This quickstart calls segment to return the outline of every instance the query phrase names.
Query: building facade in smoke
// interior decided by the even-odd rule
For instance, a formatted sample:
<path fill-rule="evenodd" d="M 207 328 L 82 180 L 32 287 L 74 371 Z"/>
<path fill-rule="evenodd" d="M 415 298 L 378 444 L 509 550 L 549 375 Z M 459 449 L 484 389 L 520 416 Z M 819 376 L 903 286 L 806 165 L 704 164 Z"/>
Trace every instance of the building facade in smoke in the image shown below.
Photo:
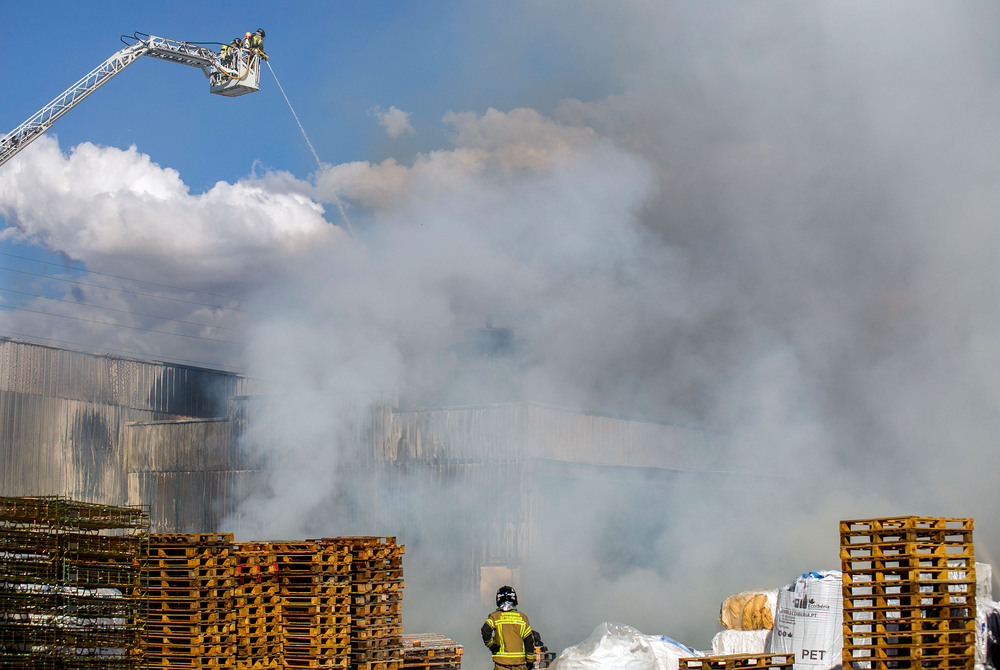
<path fill-rule="evenodd" d="M 344 430 L 321 448 L 342 450 L 330 489 L 315 514 L 336 527 L 316 527 L 317 533 L 394 535 L 407 545 L 409 554 L 434 556 L 437 573 L 465 592 L 491 593 L 500 583 L 519 582 L 524 559 L 572 532 L 565 520 L 597 499 L 610 522 L 595 540 L 594 552 L 610 572 L 643 561 L 641 538 L 650 536 L 649 528 L 631 529 L 628 515 L 618 511 L 660 505 L 662 493 L 696 477 L 701 481 L 714 476 L 710 440 L 703 430 L 657 421 L 637 420 L 524 401 L 405 408 L 392 396 L 371 405 L 331 398 L 329 407 L 342 415 Z M 254 515 L 266 514 L 271 474 L 284 466 L 273 447 L 282 437 L 268 432 L 268 385 L 237 374 L 174 364 L 78 351 L 0 337 L 0 495 L 62 495 L 89 502 L 148 505 L 154 531 L 251 531 L 262 526 Z"/>
<path fill-rule="evenodd" d="M 243 478 L 259 476 L 234 447 L 232 399 L 256 392 L 254 381 L 240 375 L 182 365 L 85 352 L 0 337 L 0 489 L 3 495 L 61 495 L 88 502 L 149 505 L 154 530 L 211 530 L 230 509 L 232 494 Z"/>

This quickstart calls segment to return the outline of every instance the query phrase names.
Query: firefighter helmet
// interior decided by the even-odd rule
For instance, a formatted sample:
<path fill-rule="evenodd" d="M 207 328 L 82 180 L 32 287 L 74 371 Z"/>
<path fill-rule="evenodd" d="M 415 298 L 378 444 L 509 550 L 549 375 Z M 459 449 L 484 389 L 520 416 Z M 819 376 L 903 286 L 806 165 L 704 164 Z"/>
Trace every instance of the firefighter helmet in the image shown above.
<path fill-rule="evenodd" d="M 262 37 L 266 37 L 265 31 L 261 28 L 258 28 L 256 32 L 260 34 L 261 36 Z"/>
<path fill-rule="evenodd" d="M 496 601 L 497 607 L 501 607 L 505 603 L 509 603 L 513 606 L 516 607 L 518 603 L 517 595 L 515 591 L 511 586 L 506 585 L 497 590 Z"/>

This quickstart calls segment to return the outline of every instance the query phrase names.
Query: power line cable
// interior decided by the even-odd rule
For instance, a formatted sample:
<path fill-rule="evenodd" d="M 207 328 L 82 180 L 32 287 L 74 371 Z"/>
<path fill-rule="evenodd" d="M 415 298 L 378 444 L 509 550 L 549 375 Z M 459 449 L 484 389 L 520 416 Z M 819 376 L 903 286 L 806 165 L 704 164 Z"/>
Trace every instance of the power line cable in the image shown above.
<path fill-rule="evenodd" d="M 99 285 L 81 281 L 57 277 L 50 275 L 35 273 L 4 266 L 0 266 L 0 270 L 5 270 L 46 279 L 106 290 L 121 292 L 139 296 L 197 305 L 207 307 L 214 309 L 232 311 L 244 313 L 253 313 L 246 310 L 232 307 L 225 307 L 202 302 L 147 293 L 120 288 Z"/>
<path fill-rule="evenodd" d="M 0 305 L 0 309 L 26 312 L 92 323 L 102 325 L 129 329 L 175 336 L 214 342 L 229 344 L 237 346 L 245 346 L 246 342 L 239 342 L 178 333 L 122 324 L 105 322 L 86 318 L 73 316 L 56 314 L 22 307 Z"/>
<path fill-rule="evenodd" d="M 0 291 L 9 292 L 39 298 L 46 300 L 62 302 L 74 305 L 90 307 L 97 309 L 133 315 L 136 316 L 161 320 L 167 322 L 172 322 L 204 327 L 238 331 L 242 331 L 244 329 L 204 323 L 189 321 L 181 319 L 175 319 L 158 315 L 146 314 L 129 310 L 103 306 L 85 302 L 50 297 L 39 294 L 4 287 L 0 287 Z"/>
<path fill-rule="evenodd" d="M 0 255 L 29 261 L 41 264 L 49 265 L 86 273 L 99 275 L 166 288 L 193 293 L 198 293 L 234 300 L 239 300 L 232 296 L 205 291 L 175 286 L 124 276 L 101 272 L 87 268 L 52 262 L 0 251 Z"/>

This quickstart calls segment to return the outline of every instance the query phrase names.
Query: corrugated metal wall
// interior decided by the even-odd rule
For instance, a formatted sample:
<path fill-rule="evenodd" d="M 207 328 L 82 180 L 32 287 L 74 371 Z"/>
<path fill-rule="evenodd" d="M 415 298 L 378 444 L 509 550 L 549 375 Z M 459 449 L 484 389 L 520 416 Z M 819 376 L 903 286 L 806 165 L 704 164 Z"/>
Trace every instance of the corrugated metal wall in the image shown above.
<path fill-rule="evenodd" d="M 234 454 L 237 446 L 229 416 L 235 395 L 261 392 L 259 383 L 235 374 L 171 364 L 83 352 L 0 337 L 0 495 L 61 495 L 84 501 L 114 504 L 149 504 L 155 528 L 213 530 L 222 517 L 233 512 L 230 493 L 246 465 Z"/>
<path fill-rule="evenodd" d="M 152 532 L 208 532 L 217 530 L 224 521 L 229 529 L 240 528 L 239 508 L 246 491 L 254 489 L 261 484 L 264 474 L 260 471 L 242 471 L 226 470 L 214 471 L 133 472 L 128 474 L 129 501 L 149 506 Z"/>
<path fill-rule="evenodd" d="M 151 418 L 153 413 L 96 403 L 0 390 L 0 491 L 4 495 L 62 495 L 90 502 L 124 503 L 124 461 L 120 439 L 123 421 L 133 418 Z"/>
<path fill-rule="evenodd" d="M 502 462 L 541 458 L 613 466 L 664 468 L 682 470 L 704 470 L 712 467 L 712 456 L 705 431 L 662 422 L 637 420 L 589 413 L 533 403 L 505 403 L 493 405 L 394 411 L 390 417 L 385 417 L 381 435 L 377 439 L 377 459 L 392 462 L 422 461 L 435 463 L 458 462 Z"/>
<path fill-rule="evenodd" d="M 157 532 L 204 532 L 217 530 L 223 522 L 231 529 L 239 527 L 239 503 L 263 480 L 264 472 L 252 468 L 240 450 L 238 440 L 234 439 L 232 422 L 227 419 L 184 419 L 128 423 L 122 433 L 128 482 L 128 500 L 130 504 L 144 504 L 149 506 L 152 531 Z"/>
<path fill-rule="evenodd" d="M 83 401 L 150 411 L 165 415 L 205 418 L 226 416 L 228 398 L 260 392 L 260 384 L 241 375 L 187 366 L 69 350 L 63 348 L 0 337 L 0 390 Z"/>
<path fill-rule="evenodd" d="M 223 522 L 240 528 L 241 501 L 266 485 L 270 456 L 283 436 L 274 434 L 268 413 L 278 410 L 263 396 L 263 384 L 230 373 L 82 352 L 0 338 L 0 495 L 58 494 L 93 502 L 149 505 L 153 530 L 212 532 Z M 586 467 L 705 471 L 713 468 L 705 432 L 661 422 L 631 420 L 530 403 L 512 403 L 400 410 L 393 396 L 371 402 L 331 397 L 330 413 L 341 417 L 339 434 L 329 436 L 329 448 L 341 450 L 342 472 L 354 478 L 359 533 L 395 535 L 405 525 L 465 549 L 452 567 L 470 580 L 478 579 L 480 565 L 516 565 L 531 550 L 538 485 L 541 463 L 568 463 Z"/>
<path fill-rule="evenodd" d="M 226 419 L 185 419 L 179 420 L 136 422 L 127 423 L 123 432 L 123 449 L 125 456 L 125 467 L 129 472 L 148 471 L 155 472 L 219 470 L 242 469 L 242 464 L 231 435 L 231 422 Z"/>

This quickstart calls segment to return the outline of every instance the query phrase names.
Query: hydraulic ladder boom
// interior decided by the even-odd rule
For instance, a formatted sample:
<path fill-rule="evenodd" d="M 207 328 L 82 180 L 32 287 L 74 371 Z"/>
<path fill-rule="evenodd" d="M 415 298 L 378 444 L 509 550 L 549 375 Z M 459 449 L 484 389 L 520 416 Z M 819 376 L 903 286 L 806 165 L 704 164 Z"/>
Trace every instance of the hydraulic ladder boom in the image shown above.
<path fill-rule="evenodd" d="M 210 92 L 231 97 L 259 90 L 260 52 L 240 49 L 229 65 L 223 65 L 220 55 L 203 46 L 148 35 L 136 32 L 132 37 L 121 38 L 127 45 L 90 72 L 12 131 L 0 138 L 0 167 L 54 124 L 62 116 L 84 99 L 143 55 L 200 68 L 210 80 Z"/>

